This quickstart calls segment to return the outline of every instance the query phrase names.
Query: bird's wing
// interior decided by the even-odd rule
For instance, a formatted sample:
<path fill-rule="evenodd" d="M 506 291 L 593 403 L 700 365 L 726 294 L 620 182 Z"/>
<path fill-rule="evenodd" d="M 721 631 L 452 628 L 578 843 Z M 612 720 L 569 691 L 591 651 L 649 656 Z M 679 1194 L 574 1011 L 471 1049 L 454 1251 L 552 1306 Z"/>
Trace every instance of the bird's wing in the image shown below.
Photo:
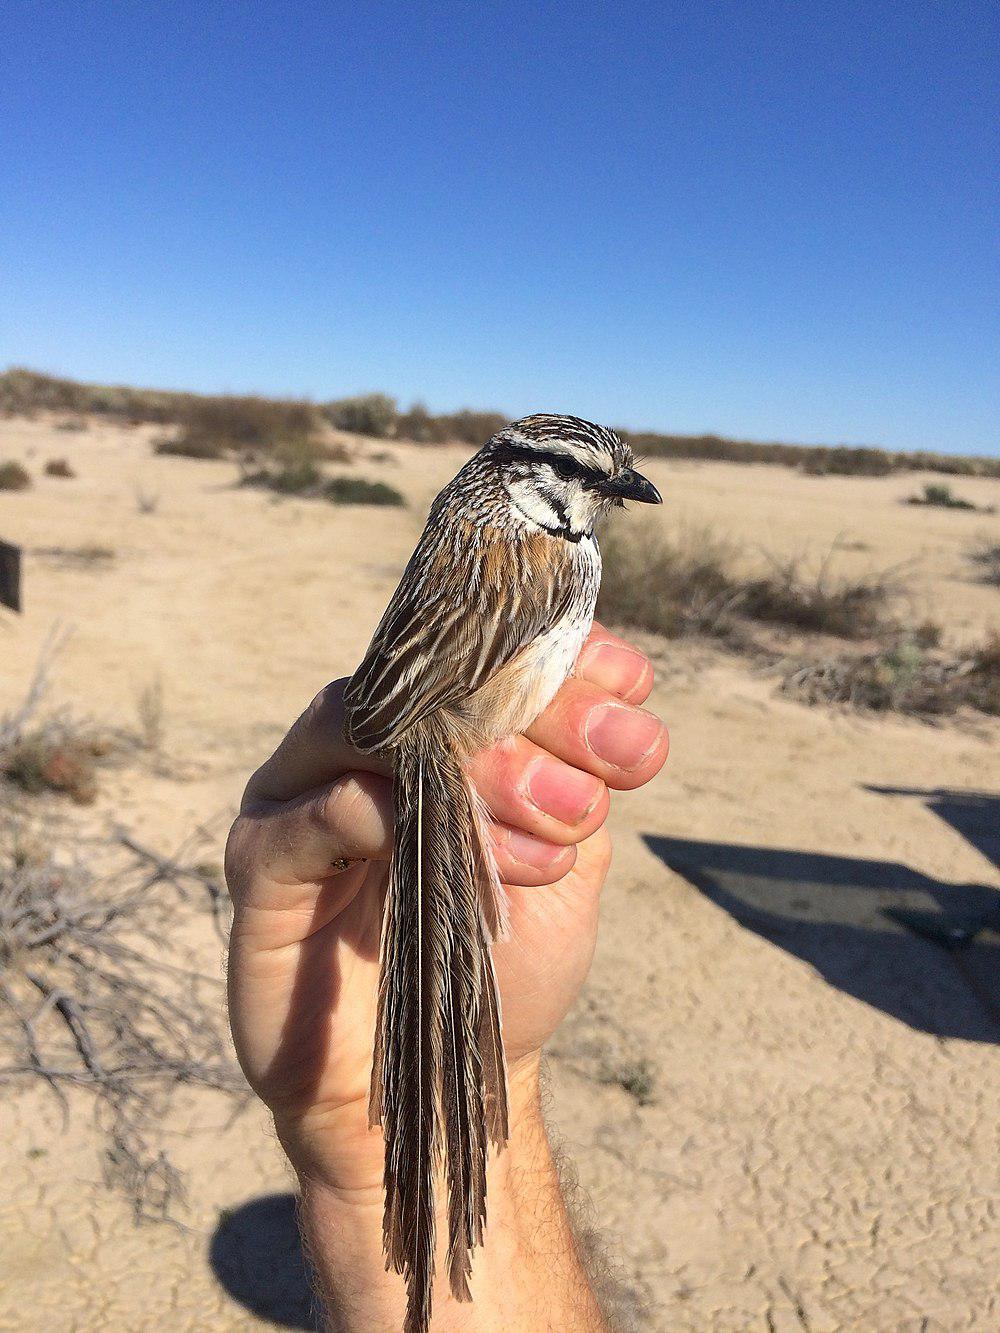
<path fill-rule="evenodd" d="M 442 706 L 468 697 L 539 635 L 559 621 L 571 603 L 578 581 L 570 544 L 542 533 L 512 536 L 495 529 L 459 523 L 446 532 L 425 531 L 368 649 L 345 692 L 345 737 L 358 749 L 366 753 L 393 745 L 406 730 Z"/>

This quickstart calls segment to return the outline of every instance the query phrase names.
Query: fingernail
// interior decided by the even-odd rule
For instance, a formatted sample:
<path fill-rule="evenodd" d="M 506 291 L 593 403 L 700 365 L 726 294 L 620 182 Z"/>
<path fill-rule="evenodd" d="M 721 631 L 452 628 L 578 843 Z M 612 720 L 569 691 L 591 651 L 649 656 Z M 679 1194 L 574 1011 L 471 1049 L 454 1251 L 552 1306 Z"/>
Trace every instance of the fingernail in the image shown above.
<path fill-rule="evenodd" d="M 649 668 L 648 658 L 639 653 L 627 648 L 606 643 L 599 643 L 589 650 L 584 659 L 583 664 L 590 679 L 617 695 L 627 696 L 645 679 Z"/>
<path fill-rule="evenodd" d="M 663 732 L 662 724 L 656 717 L 645 711 L 611 703 L 598 705 L 590 712 L 585 729 L 585 737 L 588 747 L 598 758 L 625 771 L 633 770 L 641 765 L 659 743 Z"/>
<path fill-rule="evenodd" d="M 580 823 L 592 812 L 601 796 L 602 784 L 592 776 L 552 758 L 543 757 L 535 761 L 528 774 L 527 785 L 528 795 L 537 808 L 560 821 L 571 825 Z"/>
<path fill-rule="evenodd" d="M 508 830 L 505 839 L 505 849 L 509 857 L 520 865 L 543 872 L 550 871 L 561 862 L 567 860 L 571 854 L 570 849 L 552 844 L 541 840 L 519 830 Z"/>

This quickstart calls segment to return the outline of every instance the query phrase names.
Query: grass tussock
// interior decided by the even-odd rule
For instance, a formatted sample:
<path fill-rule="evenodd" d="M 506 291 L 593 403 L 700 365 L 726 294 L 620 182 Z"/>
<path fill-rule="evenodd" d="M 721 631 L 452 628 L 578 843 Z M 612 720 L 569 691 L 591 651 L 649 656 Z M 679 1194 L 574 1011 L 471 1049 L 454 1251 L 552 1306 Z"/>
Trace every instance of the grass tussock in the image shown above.
<path fill-rule="evenodd" d="M 30 475 L 23 465 L 13 460 L 0 462 L 0 491 L 22 491 L 31 487 L 31 479 Z"/>
<path fill-rule="evenodd" d="M 822 633 L 855 640 L 872 637 L 888 628 L 890 603 L 897 590 L 889 574 L 834 578 L 828 560 L 812 573 L 800 559 L 777 563 L 763 573 L 748 575 L 736 572 L 737 549 L 703 529 L 681 529 L 672 535 L 651 525 L 623 532 L 613 527 L 602 541 L 604 565 L 599 614 L 613 622 L 673 637 L 698 632 L 727 637 L 749 622 L 761 622 L 811 633 Z"/>

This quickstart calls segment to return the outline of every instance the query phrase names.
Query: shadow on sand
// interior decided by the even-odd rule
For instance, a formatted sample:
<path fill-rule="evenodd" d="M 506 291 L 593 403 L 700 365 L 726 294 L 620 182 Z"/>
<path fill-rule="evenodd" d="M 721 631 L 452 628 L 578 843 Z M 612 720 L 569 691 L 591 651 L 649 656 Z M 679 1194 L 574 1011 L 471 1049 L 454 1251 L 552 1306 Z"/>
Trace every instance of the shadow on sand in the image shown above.
<path fill-rule="evenodd" d="M 659 858 L 744 926 L 811 964 L 829 983 L 917 1029 L 939 1036 L 1000 1043 L 1000 891 L 986 884 L 942 882 L 895 862 L 652 836 L 645 841 Z M 973 793 L 872 788 L 886 796 L 917 797 L 991 860 L 1000 864 L 1000 797 Z"/>
<path fill-rule="evenodd" d="M 209 1244 L 209 1260 L 219 1282 L 234 1299 L 259 1318 L 284 1328 L 313 1331 L 321 1328 L 315 1309 L 295 1216 L 296 1200 L 293 1194 L 275 1194 L 252 1199 L 228 1213 L 221 1220 Z"/>

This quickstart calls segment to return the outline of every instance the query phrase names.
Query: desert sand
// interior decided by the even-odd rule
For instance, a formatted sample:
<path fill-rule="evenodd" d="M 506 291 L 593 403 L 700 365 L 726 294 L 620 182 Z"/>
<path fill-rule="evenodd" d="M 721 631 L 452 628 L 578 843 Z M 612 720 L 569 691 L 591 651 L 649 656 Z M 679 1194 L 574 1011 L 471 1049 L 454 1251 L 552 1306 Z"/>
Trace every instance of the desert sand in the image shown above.
<path fill-rule="evenodd" d="M 710 644 L 642 640 L 658 668 L 652 705 L 671 724 L 672 758 L 654 785 L 614 801 L 615 862 L 606 892 L 598 954 L 584 995 L 549 1052 L 550 1123 L 577 1172 L 591 1222 L 616 1264 L 617 1307 L 623 1327 L 662 1330 L 993 1330 L 1000 1327 L 998 1205 L 1000 1098 L 996 969 L 1000 936 L 986 932 L 961 956 L 915 934 L 883 911 L 895 904 L 937 913 L 968 899 L 967 885 L 1000 888 L 996 858 L 1000 727 L 981 717 L 930 724 L 808 707 L 777 694 L 774 681 Z M 158 759 L 136 755 L 103 771 L 97 804 L 84 810 L 43 796 L 70 832 L 122 826 L 165 852 L 202 827 L 201 859 L 216 862 L 246 779 L 317 689 L 356 664 L 411 549 L 429 499 L 466 456 L 463 450 L 356 441 L 360 460 L 343 468 L 392 482 L 407 495 L 406 511 L 330 505 L 235 488 L 233 465 L 152 455 L 149 430 L 97 423 L 72 434 L 43 419 L 0 421 L 0 457 L 27 461 L 33 489 L 0 496 L 0 536 L 27 548 L 24 615 L 0 614 L 0 715 L 19 701 L 54 625 L 71 632 L 55 663 L 50 701 L 115 726 L 134 724 L 139 693 L 160 682 L 165 736 Z M 102 1181 L 100 1132 L 86 1096 L 73 1097 L 68 1127 L 42 1086 L 5 1094 L 0 1162 L 0 1329 L 218 1330 L 308 1326 L 286 1205 L 253 1201 L 290 1192 L 291 1180 L 263 1114 L 253 1106 L 230 1123 L 228 1106 L 205 1095 L 182 1104 L 164 1131 L 188 1176 L 181 1226 L 134 1223 L 128 1203 Z M 649 462 L 646 469 L 666 499 L 657 521 L 706 525 L 749 546 L 819 560 L 839 538 L 842 569 L 901 567 L 916 617 L 939 620 L 950 643 L 972 642 L 1000 620 L 998 590 L 976 582 L 963 552 L 980 532 L 998 536 L 997 518 L 901 505 L 927 478 L 814 478 L 777 467 Z M 43 551 L 94 544 L 112 549 L 113 559 L 72 566 Z M 1000 504 L 1000 482 L 960 478 L 954 489 L 983 506 Z M 202 965 L 222 972 L 221 949 L 206 919 Z M 45 460 L 67 457 L 76 479 L 42 476 Z"/>

